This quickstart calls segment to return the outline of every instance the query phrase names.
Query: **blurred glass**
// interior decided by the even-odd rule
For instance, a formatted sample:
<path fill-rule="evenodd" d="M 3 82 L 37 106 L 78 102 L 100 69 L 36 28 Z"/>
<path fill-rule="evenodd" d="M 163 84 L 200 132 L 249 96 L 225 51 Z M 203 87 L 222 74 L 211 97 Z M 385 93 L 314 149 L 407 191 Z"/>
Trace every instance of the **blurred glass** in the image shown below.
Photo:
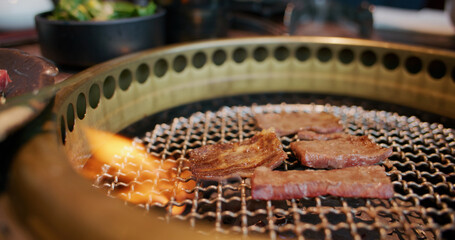
<path fill-rule="evenodd" d="M 369 38 L 373 31 L 373 23 L 372 6 L 368 1 L 360 0 L 291 0 L 286 8 L 284 22 L 290 35 L 322 35 L 329 36 L 352 37 L 358 37 Z"/>
<path fill-rule="evenodd" d="M 227 34 L 229 22 L 228 17 L 228 7 L 229 1 L 225 0 L 157 0 L 156 2 L 167 10 L 166 24 L 167 40 L 168 43 L 184 42 L 202 39 L 225 37 Z"/>
<path fill-rule="evenodd" d="M 446 3 L 445 9 L 448 13 L 449 17 L 450 15 L 450 19 L 453 27 L 454 25 L 455 27 L 455 7 L 454 0 L 447 0 Z"/>
<path fill-rule="evenodd" d="M 31 29 L 35 28 L 34 22 L 34 18 L 36 14 L 47 11 L 52 10 L 54 6 L 51 0 L 0 0 L 0 31 L 11 31 Z"/>

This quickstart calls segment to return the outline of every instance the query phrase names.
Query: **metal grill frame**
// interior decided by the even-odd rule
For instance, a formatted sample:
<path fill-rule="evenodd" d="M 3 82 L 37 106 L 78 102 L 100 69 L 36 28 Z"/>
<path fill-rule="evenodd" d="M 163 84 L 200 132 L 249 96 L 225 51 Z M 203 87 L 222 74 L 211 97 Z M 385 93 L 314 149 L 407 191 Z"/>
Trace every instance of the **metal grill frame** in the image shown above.
<path fill-rule="evenodd" d="M 125 56 L 91 68 L 70 78 L 56 96 L 52 110 L 42 117 L 45 124 L 38 126 L 38 134 L 25 144 L 14 160 L 11 172 L 9 191 L 15 211 L 32 233 L 39 238 L 78 239 L 90 237 L 99 239 L 204 238 L 186 225 L 177 223 L 166 224 L 147 214 L 116 199 L 110 199 L 75 172 L 72 166 L 82 165 L 90 151 L 79 126 L 84 125 L 113 132 L 117 132 L 144 117 L 170 108 L 197 101 L 242 94 L 281 92 L 300 92 L 349 96 L 412 107 L 455 119 L 455 83 L 453 74 L 455 66 L 455 56 L 453 52 L 364 40 L 320 37 L 264 37 L 245 39 L 221 40 L 170 46 Z M 339 55 L 345 49 L 352 52 L 354 57 L 351 62 L 345 62 Z M 195 229 L 209 232 L 213 227 L 198 223 Z M 265 49 L 267 55 L 265 59 L 255 54 Z M 364 61 L 367 56 L 375 56 L 375 61 Z M 331 58 L 320 57 L 329 50 Z M 221 234 L 220 239 L 229 239 L 229 235 Z M 101 222 L 106 223 L 101 227 L 95 227 Z M 182 231 L 172 231 L 176 226 Z M 156 226 L 151 233 L 150 226 Z M 182 57 L 187 61 L 178 61 Z M 249 238 L 259 237 L 254 234 Z M 414 68 L 416 60 L 418 68 Z"/>
<path fill-rule="evenodd" d="M 171 211 L 163 214 L 163 219 L 172 218 L 188 221 L 194 227 L 199 220 L 211 220 L 216 231 L 224 233 L 234 232 L 243 234 L 266 233 L 272 240 L 283 237 L 329 239 L 366 239 L 441 239 L 445 231 L 453 230 L 455 214 L 454 209 L 450 207 L 455 201 L 455 192 L 453 188 L 453 181 L 446 179 L 455 177 L 455 152 L 454 130 L 435 123 L 422 122 L 417 117 L 408 117 L 385 111 L 368 111 L 356 106 L 336 106 L 309 104 L 282 104 L 246 107 L 225 107 L 215 112 L 195 113 L 188 118 L 182 117 L 173 119 L 172 124 L 159 124 L 142 138 L 136 138 L 135 142 L 147 146 L 149 152 L 163 161 L 188 161 L 186 151 L 211 143 L 243 141 L 258 132 L 254 119 L 254 114 L 273 112 L 329 112 L 341 118 L 347 134 L 366 135 L 384 147 L 394 147 L 394 154 L 383 164 L 397 191 L 390 200 L 343 198 L 327 196 L 279 201 L 260 201 L 252 200 L 250 194 L 251 185 L 249 179 L 233 180 L 219 183 L 199 181 L 196 187 L 189 192 L 196 192 L 195 198 L 179 202 L 173 200 L 169 201 L 170 206 L 187 206 L 188 211 L 182 215 L 172 216 Z M 290 151 L 289 143 L 297 140 L 296 136 L 282 136 L 281 140 L 289 157 L 278 170 L 304 169 Z M 142 182 L 120 182 L 109 173 L 105 172 L 99 175 L 99 179 L 116 179 L 109 182 L 98 181 L 95 186 L 106 189 L 108 194 L 118 186 L 123 187 Z M 150 202 L 141 206 L 149 210 L 151 206 L 164 207 L 160 204 Z M 187 179 L 178 177 L 168 181 L 197 181 L 192 178 Z M 446 193 L 440 195 L 436 189 L 447 188 Z M 172 170 L 177 172 L 188 171 L 187 167 Z M 445 223 L 440 224 L 442 214 L 446 216 Z M 421 188 L 427 188 L 427 193 L 420 192 Z M 441 178 L 437 183 L 433 178 Z M 415 179 L 407 180 L 410 176 Z"/>

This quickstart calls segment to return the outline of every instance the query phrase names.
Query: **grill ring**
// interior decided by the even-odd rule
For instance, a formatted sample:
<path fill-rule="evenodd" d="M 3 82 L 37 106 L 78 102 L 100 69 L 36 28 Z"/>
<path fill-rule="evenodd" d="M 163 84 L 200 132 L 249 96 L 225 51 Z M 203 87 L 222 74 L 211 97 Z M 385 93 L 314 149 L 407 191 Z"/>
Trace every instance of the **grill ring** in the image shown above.
<path fill-rule="evenodd" d="M 299 92 L 351 96 L 407 106 L 435 113 L 446 118 L 454 118 L 454 80 L 446 74 L 436 81 L 428 72 L 429 60 L 440 60 L 452 74 L 455 63 L 454 53 L 371 41 L 332 38 L 278 37 L 214 41 L 169 47 L 147 51 L 117 59 L 90 69 L 69 79 L 66 87 L 57 94 L 52 114 L 43 128 L 48 132 L 39 135 L 24 147 L 15 160 L 11 175 L 11 195 L 15 200 L 15 207 L 33 233 L 39 236 L 54 236 L 67 239 L 94 236 L 101 238 L 145 238 L 151 223 L 159 227 L 152 237 L 159 237 L 161 229 L 163 239 L 173 234 L 186 236 L 185 232 L 167 232 L 169 226 L 155 221 L 113 199 L 107 199 L 89 186 L 87 182 L 75 173 L 71 166 L 80 164 L 81 159 L 89 153 L 79 129 L 82 124 L 115 132 L 146 116 L 186 103 L 219 97 L 248 93 L 281 92 Z M 218 50 L 226 52 L 226 60 L 218 66 L 208 57 L 206 63 L 199 70 L 189 65 L 178 74 L 169 67 L 175 57 L 182 54 L 188 60 L 200 51 L 206 56 L 211 56 Z M 420 151 L 416 154 L 403 154 L 405 161 L 412 160 L 427 162 L 431 170 L 443 173 L 452 170 L 441 163 L 431 161 L 440 153 L 426 153 L 428 147 L 420 148 L 404 144 L 403 149 Z M 393 71 L 384 66 L 382 61 L 377 61 L 371 66 L 366 67 L 359 61 L 361 52 L 370 51 L 379 59 L 391 52 L 398 55 L 399 65 Z M 89 98 L 84 119 L 75 119 L 72 133 L 68 131 L 67 111 L 69 104 L 77 107 L 77 97 L 82 93 Z M 338 226 L 355 231 L 352 215 L 347 215 L 346 222 L 333 225 L 331 229 L 314 228 L 306 225 L 288 228 L 283 226 L 283 231 L 301 231 L 308 226 L 316 237 L 321 230 L 326 237 L 332 237 L 339 233 L 330 233 Z M 253 50 L 261 45 L 270 53 L 282 46 L 290 52 L 289 57 L 279 62 L 271 53 L 260 63 L 253 59 Z M 110 99 L 104 98 L 103 81 L 109 76 L 114 76 L 116 92 Z M 125 91 L 118 91 L 120 73 L 127 69 L 132 73 L 133 80 Z M 405 60 L 415 56 L 421 61 L 421 69 L 413 75 L 405 69 Z M 355 59 L 349 64 L 340 63 L 337 57 L 341 49 L 351 49 Z M 134 70 L 145 63 L 151 72 L 142 84 L 138 82 Z M 404 180 L 398 179 L 405 192 L 402 201 L 414 200 L 417 196 Z M 327 47 L 333 56 L 325 62 L 317 60 L 316 51 Z M 431 219 L 430 225 L 445 221 L 445 215 L 432 210 L 427 212 Z M 402 124 L 418 130 L 426 126 L 415 125 L 416 118 L 410 116 Z M 277 221 L 284 222 L 289 220 L 281 217 L 284 213 L 292 213 L 296 218 L 301 212 L 277 212 Z M 234 61 L 233 56 L 236 49 L 245 49 L 238 62 Z M 425 144 L 421 133 L 410 136 L 419 144 Z M 104 228 L 94 228 L 101 221 L 115 230 L 108 232 Z M 440 229 L 444 234 L 434 233 L 443 237 L 454 232 L 450 227 Z M 435 204 L 451 204 L 452 199 L 441 197 Z M 453 149 L 446 149 L 452 154 L 444 154 L 444 162 L 453 160 Z M 121 229 L 125 224 L 129 226 L 136 224 L 137 231 L 126 231 Z M 361 223 L 359 228 L 366 229 L 380 226 Z M 321 199 L 314 204 L 319 208 L 329 199 Z M 49 209 L 57 209 L 63 214 L 49 215 Z M 77 190 L 79 198 L 75 201 L 71 196 L 75 194 L 68 189 Z M 64 221 L 69 215 L 77 224 L 72 224 Z M 398 215 L 397 225 L 405 220 L 403 215 Z M 368 215 L 368 208 L 376 203 L 369 201 L 365 210 Z M 384 237 L 387 232 L 379 231 L 379 237 Z M 446 181 L 453 181 L 453 176 L 446 176 Z M 311 208 L 302 213 L 312 213 Z M 403 177 L 396 171 L 396 178 Z M 412 225 L 405 232 L 412 231 Z M 393 166 L 408 168 L 398 164 Z M 302 52 L 297 49 L 309 49 Z M 34 202 L 26 201 L 33 198 Z"/>

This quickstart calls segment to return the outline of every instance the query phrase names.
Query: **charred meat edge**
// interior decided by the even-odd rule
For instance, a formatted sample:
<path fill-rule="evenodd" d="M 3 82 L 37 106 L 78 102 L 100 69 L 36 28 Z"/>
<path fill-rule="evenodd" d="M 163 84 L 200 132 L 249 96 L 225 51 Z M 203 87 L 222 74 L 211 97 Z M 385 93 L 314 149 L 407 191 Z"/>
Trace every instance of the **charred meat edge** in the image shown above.
<path fill-rule="evenodd" d="M 233 177 L 251 177 L 256 167 L 263 166 L 270 168 L 274 168 L 278 166 L 288 157 L 284 151 L 281 142 L 276 135 L 273 129 L 268 129 L 262 131 L 254 136 L 239 143 L 221 143 L 203 146 L 189 152 L 190 170 L 197 179 L 212 180 L 216 181 Z"/>

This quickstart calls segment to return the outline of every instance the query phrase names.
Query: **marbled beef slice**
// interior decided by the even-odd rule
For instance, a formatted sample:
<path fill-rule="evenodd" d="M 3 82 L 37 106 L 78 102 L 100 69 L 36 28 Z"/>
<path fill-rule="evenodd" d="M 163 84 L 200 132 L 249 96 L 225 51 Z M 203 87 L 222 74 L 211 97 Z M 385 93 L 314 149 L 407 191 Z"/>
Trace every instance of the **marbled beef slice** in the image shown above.
<path fill-rule="evenodd" d="M 380 162 L 389 157 L 392 153 L 392 148 L 384 148 L 373 142 L 366 136 L 356 136 L 345 134 L 342 136 L 337 138 L 326 140 L 300 141 L 291 143 L 290 145 L 291 149 L 303 165 L 313 168 L 342 168 L 356 166 L 372 165 Z"/>
<path fill-rule="evenodd" d="M 342 197 L 381 198 L 387 199 L 393 197 L 393 186 L 383 167 L 378 165 L 372 166 L 360 166 L 341 169 L 325 170 L 305 170 L 273 171 L 267 168 L 257 168 L 253 175 L 251 182 L 252 199 L 269 200 L 275 200 L 296 199 L 304 197 L 313 197 L 325 195 L 330 195 Z"/>
<path fill-rule="evenodd" d="M 325 112 L 313 112 L 309 113 L 305 112 L 295 112 L 289 113 L 283 112 L 285 113 L 272 113 L 256 114 L 255 119 L 258 126 L 262 129 L 274 128 L 278 136 L 283 136 L 297 133 L 298 131 L 305 130 L 310 130 L 319 133 L 327 133 L 340 132 L 343 130 L 343 126 L 340 122 L 340 119 L 332 114 Z"/>

